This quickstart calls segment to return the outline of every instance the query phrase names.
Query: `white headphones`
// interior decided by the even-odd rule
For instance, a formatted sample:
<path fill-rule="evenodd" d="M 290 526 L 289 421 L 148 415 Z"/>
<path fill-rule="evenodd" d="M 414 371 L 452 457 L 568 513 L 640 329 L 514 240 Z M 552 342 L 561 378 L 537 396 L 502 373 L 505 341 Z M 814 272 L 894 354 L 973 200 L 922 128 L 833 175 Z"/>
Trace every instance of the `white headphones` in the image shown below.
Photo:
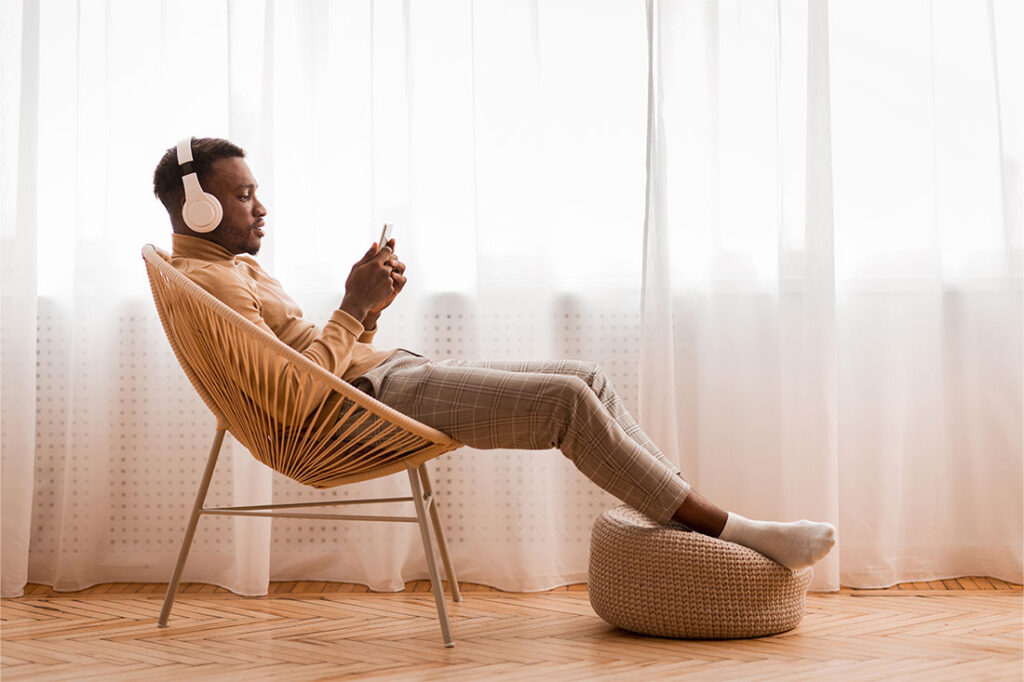
<path fill-rule="evenodd" d="M 193 137 L 186 137 L 177 144 L 177 152 L 178 162 L 182 169 L 185 195 L 185 202 L 182 211 L 182 216 L 186 225 L 195 232 L 204 233 L 212 231 L 220 224 L 223 215 L 221 203 L 214 195 L 204 192 L 200 185 L 197 175 L 192 167 L 193 159 L 191 145 Z"/>

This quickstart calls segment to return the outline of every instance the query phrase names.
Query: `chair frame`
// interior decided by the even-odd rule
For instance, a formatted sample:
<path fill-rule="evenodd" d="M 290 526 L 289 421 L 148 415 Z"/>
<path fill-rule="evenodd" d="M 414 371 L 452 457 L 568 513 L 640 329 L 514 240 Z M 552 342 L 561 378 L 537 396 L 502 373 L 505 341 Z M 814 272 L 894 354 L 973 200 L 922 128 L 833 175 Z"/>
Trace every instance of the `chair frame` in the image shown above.
<path fill-rule="evenodd" d="M 434 445 L 419 454 L 408 457 L 400 463 L 369 469 L 328 481 L 329 486 L 380 477 L 406 469 L 412 494 L 407 497 L 370 498 L 242 506 L 205 506 L 208 490 L 214 474 L 225 435 L 231 425 L 184 358 L 173 336 L 168 332 L 168 339 L 183 369 L 218 421 L 213 441 L 178 556 L 158 620 L 158 627 L 166 627 L 199 520 L 202 515 L 212 515 L 410 523 L 416 523 L 419 527 L 445 647 L 455 646 L 435 553 L 435 541 L 440 554 L 453 600 L 461 603 L 462 598 L 443 528 L 438 504 L 425 461 L 462 445 L 446 435 L 400 414 L 309 361 L 278 340 L 260 339 L 264 343 L 275 343 L 281 346 L 276 353 L 322 381 L 369 412 L 407 428 Z M 148 268 L 155 268 L 162 277 L 184 289 L 236 325 L 241 323 L 247 334 L 263 337 L 269 336 L 189 280 L 168 263 L 166 254 L 147 244 L 142 251 Z M 287 510 L 369 504 L 414 502 L 416 516 L 298 513 Z M 165 308 L 157 294 L 153 269 L 150 276 L 159 315 L 166 333 L 168 329 Z"/>

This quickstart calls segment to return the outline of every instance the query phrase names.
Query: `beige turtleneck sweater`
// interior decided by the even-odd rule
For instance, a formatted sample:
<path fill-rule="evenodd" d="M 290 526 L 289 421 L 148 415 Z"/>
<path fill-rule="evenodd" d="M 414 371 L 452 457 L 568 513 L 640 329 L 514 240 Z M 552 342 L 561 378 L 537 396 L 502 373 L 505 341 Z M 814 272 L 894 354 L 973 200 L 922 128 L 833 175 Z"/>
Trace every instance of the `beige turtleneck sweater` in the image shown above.
<path fill-rule="evenodd" d="M 172 237 L 172 265 L 204 289 L 254 324 L 278 337 L 281 341 L 338 377 L 350 381 L 380 364 L 392 354 L 393 350 L 377 350 L 371 344 L 377 329 L 366 331 L 358 320 L 340 309 L 334 311 L 322 330 L 302 316 L 302 311 L 277 280 L 269 276 L 251 256 L 234 255 L 218 244 L 202 238 L 174 233 Z"/>

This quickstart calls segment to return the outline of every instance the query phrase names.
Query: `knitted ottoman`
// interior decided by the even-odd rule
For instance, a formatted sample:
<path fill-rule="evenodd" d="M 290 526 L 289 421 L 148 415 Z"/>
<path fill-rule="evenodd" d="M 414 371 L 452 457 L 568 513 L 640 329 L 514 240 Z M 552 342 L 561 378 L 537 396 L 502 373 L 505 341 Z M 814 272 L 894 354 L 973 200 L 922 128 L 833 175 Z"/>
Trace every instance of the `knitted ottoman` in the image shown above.
<path fill-rule="evenodd" d="M 794 572 L 746 547 L 698 533 L 677 524 L 664 526 L 625 504 L 605 511 L 592 528 L 588 585 L 591 606 L 602 619 L 619 628 L 648 635 L 677 638 L 714 639 L 756 637 L 782 632 L 797 626 L 805 611 L 805 595 L 813 573 L 811 566 Z"/>

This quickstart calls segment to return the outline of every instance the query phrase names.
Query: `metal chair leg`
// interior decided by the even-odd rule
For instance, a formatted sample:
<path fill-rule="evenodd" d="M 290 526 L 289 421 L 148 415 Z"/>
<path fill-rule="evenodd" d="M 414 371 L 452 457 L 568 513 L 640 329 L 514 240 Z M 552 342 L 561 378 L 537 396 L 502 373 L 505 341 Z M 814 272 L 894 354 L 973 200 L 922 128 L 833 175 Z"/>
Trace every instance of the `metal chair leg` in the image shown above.
<path fill-rule="evenodd" d="M 459 602 L 463 600 L 451 558 L 439 510 L 439 505 L 434 493 L 425 462 L 420 465 L 420 472 L 425 493 L 432 496 L 432 503 L 430 507 L 430 513 L 438 545 L 454 602 Z"/>
<path fill-rule="evenodd" d="M 188 523 L 176 565 L 173 572 L 158 621 L 158 627 L 167 627 L 167 622 L 182 572 L 189 553 L 197 525 L 217 461 L 225 433 L 224 428 L 216 431 L 206 466 L 200 484 L 190 519 Z"/>
<path fill-rule="evenodd" d="M 444 641 L 446 648 L 454 646 L 444 595 L 435 557 L 426 507 L 418 469 L 411 466 L 407 468 L 411 486 L 425 553 Z"/>

